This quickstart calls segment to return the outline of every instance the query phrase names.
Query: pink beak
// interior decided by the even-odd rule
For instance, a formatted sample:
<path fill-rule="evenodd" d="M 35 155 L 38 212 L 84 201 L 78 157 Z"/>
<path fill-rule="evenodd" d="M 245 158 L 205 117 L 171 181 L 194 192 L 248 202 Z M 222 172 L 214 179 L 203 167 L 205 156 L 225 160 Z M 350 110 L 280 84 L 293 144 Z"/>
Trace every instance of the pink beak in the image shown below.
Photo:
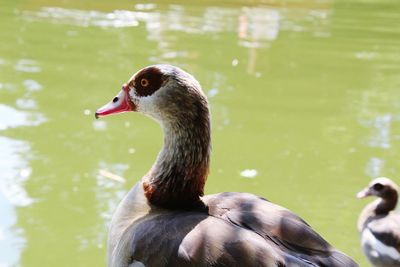
<path fill-rule="evenodd" d="M 361 199 L 369 196 L 373 195 L 371 191 L 368 189 L 370 188 L 366 188 L 364 189 L 357 194 L 357 198 Z"/>
<path fill-rule="evenodd" d="M 97 110 L 95 114 L 96 119 L 100 117 L 102 117 L 113 114 L 122 113 L 120 112 L 134 111 L 136 110 L 136 106 L 132 102 L 129 97 L 129 87 L 125 84 L 122 89 L 114 99 L 102 107 Z"/>

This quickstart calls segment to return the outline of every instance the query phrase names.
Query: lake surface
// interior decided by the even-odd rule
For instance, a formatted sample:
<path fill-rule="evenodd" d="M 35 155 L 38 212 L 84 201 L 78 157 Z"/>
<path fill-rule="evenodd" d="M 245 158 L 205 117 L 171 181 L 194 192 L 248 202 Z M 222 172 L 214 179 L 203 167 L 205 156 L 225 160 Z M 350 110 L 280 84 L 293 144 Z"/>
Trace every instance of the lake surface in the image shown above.
<path fill-rule="evenodd" d="M 213 118 L 213 143 L 212 166 L 206 189 L 207 194 L 225 191 L 247 191 L 263 196 L 290 209 L 300 215 L 331 243 L 354 258 L 362 266 L 368 265 L 361 251 L 356 226 L 357 216 L 369 200 L 358 201 L 354 195 L 374 177 L 387 175 L 400 184 L 400 163 L 398 159 L 400 142 L 400 1 L 362 1 L 211 1 L 139 2 L 123 0 L 115 1 L 78 1 L 20 0 L 0 2 L 0 266 L 104 266 L 108 225 L 114 209 L 126 192 L 151 166 L 162 144 L 162 132 L 156 123 L 144 116 L 132 113 L 95 120 L 94 111 L 112 98 L 131 75 L 143 66 L 159 63 L 175 64 L 193 74 L 201 83 L 210 101 Z"/>

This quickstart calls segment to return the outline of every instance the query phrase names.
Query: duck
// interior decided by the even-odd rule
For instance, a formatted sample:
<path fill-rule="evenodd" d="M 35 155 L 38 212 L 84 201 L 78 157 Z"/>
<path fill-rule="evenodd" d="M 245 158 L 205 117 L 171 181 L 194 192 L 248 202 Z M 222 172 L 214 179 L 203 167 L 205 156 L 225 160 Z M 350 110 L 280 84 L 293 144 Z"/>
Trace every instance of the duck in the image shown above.
<path fill-rule="evenodd" d="M 122 87 L 121 91 L 109 102 L 95 112 L 96 118 L 124 112 L 138 112 L 150 117 L 159 123 L 164 133 L 163 146 L 150 170 L 136 183 L 119 204 L 111 220 L 108 239 L 107 257 L 108 267 L 146 266 L 150 267 L 173 266 L 251 266 L 277 267 L 312 266 L 347 267 L 358 266 L 351 258 L 332 246 L 296 214 L 259 196 L 243 192 L 226 192 L 204 196 L 204 188 L 210 165 L 211 141 L 210 113 L 208 101 L 199 83 L 192 75 L 177 67 L 165 63 L 146 67 L 135 73 Z"/>
<path fill-rule="evenodd" d="M 364 253 L 372 265 L 378 267 L 400 267 L 400 213 L 395 211 L 398 199 L 398 186 L 391 179 L 384 177 L 380 177 L 371 181 L 368 186 L 357 194 L 357 198 L 361 199 L 371 196 L 377 197 L 377 199 L 367 205 L 361 213 L 358 220 L 357 227 L 361 237 L 361 245 Z"/>

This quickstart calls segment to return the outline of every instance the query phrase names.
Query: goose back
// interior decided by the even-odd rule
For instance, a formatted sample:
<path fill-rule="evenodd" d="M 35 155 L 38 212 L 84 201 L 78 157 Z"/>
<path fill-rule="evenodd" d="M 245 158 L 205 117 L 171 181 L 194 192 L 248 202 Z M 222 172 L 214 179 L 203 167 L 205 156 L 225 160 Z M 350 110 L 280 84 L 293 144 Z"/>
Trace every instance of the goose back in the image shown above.
<path fill-rule="evenodd" d="M 292 212 L 255 195 L 244 193 L 222 193 L 208 196 L 202 198 L 207 208 L 194 211 L 172 211 L 156 209 L 125 233 L 129 236 L 130 243 L 128 247 L 130 262 L 138 261 L 147 266 L 244 266 L 287 267 L 296 266 L 300 267 L 313 266 L 345 267 L 358 266 L 350 258 L 333 248 L 304 221 Z"/>

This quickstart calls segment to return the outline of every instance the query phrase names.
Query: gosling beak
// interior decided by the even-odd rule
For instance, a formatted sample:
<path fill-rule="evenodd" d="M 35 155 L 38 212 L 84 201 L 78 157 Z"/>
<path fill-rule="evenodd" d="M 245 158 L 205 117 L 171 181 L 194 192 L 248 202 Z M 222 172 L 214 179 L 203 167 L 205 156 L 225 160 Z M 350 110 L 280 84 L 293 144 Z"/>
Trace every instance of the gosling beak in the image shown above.
<path fill-rule="evenodd" d="M 357 198 L 360 199 L 373 195 L 373 194 L 369 188 L 366 188 L 364 189 L 358 193 L 357 194 Z"/>
<path fill-rule="evenodd" d="M 135 111 L 136 107 L 132 101 L 130 100 L 128 91 L 129 89 L 127 85 L 124 85 L 122 89 L 118 94 L 117 96 L 113 98 L 113 100 L 97 110 L 95 114 L 95 118 L 98 119 L 99 117 L 103 117 L 108 115 L 115 114 L 123 112 L 131 111 Z"/>

